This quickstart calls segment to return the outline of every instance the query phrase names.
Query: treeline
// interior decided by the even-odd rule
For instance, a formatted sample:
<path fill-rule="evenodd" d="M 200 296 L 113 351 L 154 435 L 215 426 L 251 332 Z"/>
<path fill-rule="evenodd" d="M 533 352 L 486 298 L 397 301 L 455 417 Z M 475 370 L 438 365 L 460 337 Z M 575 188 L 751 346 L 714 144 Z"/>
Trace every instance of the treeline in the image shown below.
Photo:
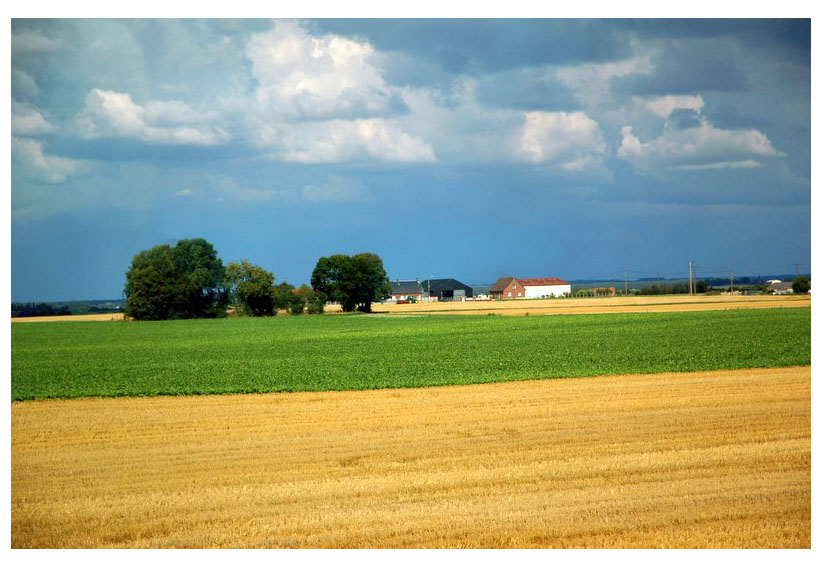
<path fill-rule="evenodd" d="M 68 315 L 72 314 L 68 307 L 64 305 L 56 307 L 47 303 L 11 303 L 11 317 L 24 317 L 45 316 Z"/>
<path fill-rule="evenodd" d="M 122 312 L 123 308 L 120 302 L 109 300 L 91 300 L 87 301 L 47 302 L 11 302 L 11 316 L 16 317 L 70 315 L 105 313 L 115 313 Z"/>
<path fill-rule="evenodd" d="M 688 282 L 682 282 L 669 284 L 661 282 L 649 285 L 637 290 L 637 295 L 654 295 L 677 294 L 689 294 Z M 704 293 L 709 290 L 709 286 L 705 280 L 697 280 L 694 285 L 696 293 Z"/>
<path fill-rule="evenodd" d="M 212 244 L 201 238 L 178 241 L 174 246 L 159 245 L 135 254 L 127 273 L 124 291 L 126 316 L 138 320 L 154 320 L 225 317 L 230 309 L 235 313 L 253 316 L 272 316 L 282 309 L 295 315 L 323 313 L 325 303 L 338 302 L 344 311 L 370 311 L 372 303 L 390 297 L 391 288 L 381 259 L 375 254 L 363 253 L 352 256 L 336 255 L 320 258 L 312 274 L 311 286 L 303 285 L 297 288 L 285 282 L 275 285 L 275 274 L 245 260 L 224 266 Z"/>

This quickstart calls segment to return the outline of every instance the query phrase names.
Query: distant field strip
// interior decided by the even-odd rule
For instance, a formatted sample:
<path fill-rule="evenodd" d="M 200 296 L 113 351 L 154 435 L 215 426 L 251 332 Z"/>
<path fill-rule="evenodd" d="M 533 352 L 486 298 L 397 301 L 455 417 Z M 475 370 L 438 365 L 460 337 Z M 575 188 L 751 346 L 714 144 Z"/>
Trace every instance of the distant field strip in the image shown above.
<path fill-rule="evenodd" d="M 660 296 L 606 297 L 521 300 L 450 302 L 424 302 L 413 304 L 376 304 L 372 307 L 377 314 L 439 314 L 464 315 L 492 313 L 502 315 L 629 313 L 673 312 L 790 307 L 810 307 L 811 295 L 785 295 L 781 296 L 759 295 L 752 296 L 696 295 L 666 295 Z M 40 317 L 19 317 L 10 319 L 13 323 L 32 322 L 77 321 L 102 321 L 123 320 L 123 314 L 111 313 L 105 314 Z M 339 305 L 326 306 L 326 312 L 330 314 L 340 313 Z"/>
<path fill-rule="evenodd" d="M 27 401 L 11 403 L 11 547 L 513 547 L 730 547 L 811 547 L 811 369 L 805 367 L 521 382 L 420 389 L 259 395 Z"/>
<path fill-rule="evenodd" d="M 429 386 L 578 376 L 806 365 L 811 363 L 811 313 L 809 307 L 679 313 L 536 316 L 532 317 L 436 316 L 412 318 L 353 316 L 318 316 L 148 322 L 47 323 L 11 326 L 11 391 L 13 400 L 56 397 L 124 396 L 343 390 Z"/>
<path fill-rule="evenodd" d="M 785 295 L 781 296 L 759 295 L 746 296 L 724 295 L 665 295 L 651 296 L 539 299 L 451 302 L 424 302 L 413 304 L 380 304 L 373 306 L 375 312 L 428 314 L 433 313 L 461 315 L 493 313 L 503 315 L 532 315 L 602 313 L 638 313 L 671 312 L 792 307 L 808 307 L 811 303 L 811 295 Z M 332 313 L 336 309 L 332 307 L 328 310 Z"/>

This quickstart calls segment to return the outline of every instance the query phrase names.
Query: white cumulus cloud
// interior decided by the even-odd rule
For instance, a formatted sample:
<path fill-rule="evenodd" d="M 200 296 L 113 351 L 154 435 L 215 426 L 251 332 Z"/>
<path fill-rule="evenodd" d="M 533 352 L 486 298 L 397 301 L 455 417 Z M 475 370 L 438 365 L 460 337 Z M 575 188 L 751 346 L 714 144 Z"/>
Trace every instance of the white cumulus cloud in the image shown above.
<path fill-rule="evenodd" d="M 341 120 L 294 125 L 282 131 L 278 141 L 280 148 L 275 150 L 277 156 L 287 161 L 306 163 L 335 163 L 351 161 L 431 162 L 437 160 L 432 147 L 423 141 L 406 133 L 397 120 L 373 118 L 375 119 Z"/>
<path fill-rule="evenodd" d="M 244 104 L 242 96 L 231 103 L 232 112 L 241 117 L 251 132 L 251 140 L 259 147 L 267 151 L 272 159 L 302 163 L 383 162 L 436 162 L 434 148 L 420 136 L 409 133 L 407 117 L 394 116 L 402 104 L 402 92 L 385 81 L 380 64 L 383 56 L 368 43 L 331 34 L 317 36 L 297 22 L 280 20 L 267 32 L 255 34 L 247 42 L 245 52 L 251 63 L 254 81 L 253 99 Z"/>
<path fill-rule="evenodd" d="M 21 31 L 11 33 L 11 52 L 12 56 L 24 55 L 34 53 L 44 53 L 57 51 L 60 47 L 60 41 L 42 35 L 32 31 Z"/>
<path fill-rule="evenodd" d="M 55 131 L 56 127 L 47 120 L 40 111 L 30 105 L 24 103 L 20 103 L 13 100 L 11 108 L 11 130 L 12 134 L 30 136 L 50 133 Z"/>
<path fill-rule="evenodd" d="M 702 119 L 699 126 L 680 130 L 667 128 L 660 137 L 644 143 L 634 134 L 630 125 L 622 128 L 622 140 L 617 152 L 617 156 L 630 162 L 637 170 L 646 171 L 665 169 L 683 170 L 756 167 L 761 164 L 756 158 L 785 157 L 784 153 L 776 149 L 764 134 L 755 129 L 739 130 L 726 130 L 716 128 L 706 120 Z"/>
<path fill-rule="evenodd" d="M 378 65 L 379 56 L 370 44 L 334 35 L 313 36 L 296 22 L 277 22 L 270 31 L 253 35 L 247 44 L 246 53 L 250 61 L 257 84 L 255 95 L 258 102 L 276 116 L 283 118 L 337 118 L 347 116 L 373 116 L 386 111 L 393 97 Z"/>
<path fill-rule="evenodd" d="M 40 90 L 34 77 L 30 74 L 20 69 L 13 68 L 11 74 L 11 85 L 12 95 L 21 99 L 32 99 L 36 97 L 40 94 Z"/>
<path fill-rule="evenodd" d="M 199 114 L 181 101 L 151 101 L 144 107 L 134 102 L 129 94 L 95 88 L 87 94 L 84 110 L 78 118 L 78 124 L 83 134 L 89 138 L 112 137 L 133 138 L 152 143 L 207 146 L 214 145 L 227 141 L 228 136 L 223 129 L 204 123 L 215 118 L 213 114 Z"/>
<path fill-rule="evenodd" d="M 602 160 L 606 151 L 606 144 L 598 124 L 583 112 L 547 112 L 538 111 L 525 113 L 525 122 L 519 142 L 519 155 L 522 160 L 531 163 L 556 165 L 570 171 L 579 171 L 591 164 Z"/>
<path fill-rule="evenodd" d="M 699 112 L 704 106 L 704 101 L 701 95 L 692 96 L 688 95 L 667 95 L 655 99 L 646 103 L 647 108 L 660 117 L 665 118 L 669 117 L 674 110 L 681 109 L 693 110 Z"/>
<path fill-rule="evenodd" d="M 42 143 L 36 140 L 11 136 L 11 149 L 13 161 L 29 175 L 38 179 L 51 183 L 62 183 L 71 175 L 79 171 L 85 162 L 57 156 L 48 155 L 44 152 Z"/>

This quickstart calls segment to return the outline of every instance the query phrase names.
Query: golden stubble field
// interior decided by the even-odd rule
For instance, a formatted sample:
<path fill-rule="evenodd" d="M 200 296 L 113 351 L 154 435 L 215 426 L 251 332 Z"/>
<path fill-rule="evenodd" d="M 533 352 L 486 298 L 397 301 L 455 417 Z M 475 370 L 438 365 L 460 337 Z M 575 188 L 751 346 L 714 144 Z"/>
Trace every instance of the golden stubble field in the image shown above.
<path fill-rule="evenodd" d="M 663 296 L 647 296 L 549 299 L 545 300 L 510 300 L 451 302 L 429 302 L 413 304 L 373 304 L 373 310 L 376 315 L 385 314 L 423 315 L 434 314 L 481 315 L 492 313 L 500 315 L 579 314 L 650 312 L 670 312 L 787 307 L 810 307 L 811 295 L 755 296 L 709 296 L 667 295 Z M 87 321 L 123 321 L 123 314 L 94 314 L 45 317 L 29 317 L 11 318 L 12 322 Z M 341 313 L 340 305 L 326 306 L 326 313 Z"/>
<path fill-rule="evenodd" d="M 11 404 L 11 547 L 480 547 L 689 547 L 810 547 L 811 485 L 811 369 L 793 368 L 589 378 L 383 391 L 16 402 Z"/>
<path fill-rule="evenodd" d="M 492 313 L 500 315 L 595 314 L 602 313 L 669 312 L 788 307 L 807 307 L 811 305 L 811 295 L 784 295 L 780 296 L 762 295 L 743 296 L 727 295 L 706 296 L 702 295 L 664 295 L 658 296 L 534 299 L 451 302 L 424 302 L 413 304 L 373 304 L 373 311 L 377 313 L 428 314 L 461 314 L 472 315 Z M 329 312 L 340 311 L 338 306 L 330 306 Z"/>

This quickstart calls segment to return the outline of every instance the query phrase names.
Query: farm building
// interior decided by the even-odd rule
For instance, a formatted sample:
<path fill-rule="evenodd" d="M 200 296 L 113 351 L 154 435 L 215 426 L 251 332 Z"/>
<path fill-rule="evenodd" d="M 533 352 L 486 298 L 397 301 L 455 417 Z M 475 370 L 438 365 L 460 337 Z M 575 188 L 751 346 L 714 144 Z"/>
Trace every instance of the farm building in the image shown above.
<path fill-rule="evenodd" d="M 523 299 L 549 297 L 556 297 L 571 293 L 571 285 L 567 282 L 558 278 L 527 278 L 506 277 L 498 279 L 490 290 L 490 294 L 493 299 L 515 299 L 519 298 Z"/>
<path fill-rule="evenodd" d="M 489 293 L 492 299 L 513 298 L 520 298 L 525 297 L 525 290 L 522 285 L 520 285 L 514 277 L 504 277 L 497 280 L 491 288 Z"/>
<path fill-rule="evenodd" d="M 768 289 L 769 293 L 777 295 L 789 294 L 793 293 L 792 282 L 783 282 L 779 280 L 769 280 L 769 284 Z"/>
<path fill-rule="evenodd" d="M 435 279 L 425 280 L 420 283 L 425 295 L 445 301 L 460 301 L 464 298 L 469 298 L 473 297 L 473 289 L 457 280 L 449 278 L 450 279 Z"/>
<path fill-rule="evenodd" d="M 391 299 L 395 301 L 410 299 L 421 300 L 424 294 L 424 290 L 419 281 L 415 280 L 396 280 L 389 283 L 391 284 L 392 292 Z"/>

